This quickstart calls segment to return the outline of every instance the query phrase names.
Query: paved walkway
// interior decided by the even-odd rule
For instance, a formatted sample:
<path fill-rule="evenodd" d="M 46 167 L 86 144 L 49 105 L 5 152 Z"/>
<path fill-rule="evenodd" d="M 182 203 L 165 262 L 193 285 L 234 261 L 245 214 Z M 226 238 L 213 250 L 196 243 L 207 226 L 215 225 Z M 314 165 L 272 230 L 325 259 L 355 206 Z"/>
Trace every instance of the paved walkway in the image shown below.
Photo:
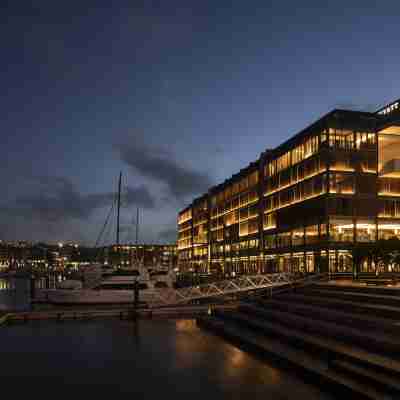
<path fill-rule="evenodd" d="M 370 286 L 372 285 L 367 285 L 367 283 L 363 283 L 351 280 L 352 279 L 346 279 L 342 278 L 344 279 L 334 279 L 332 280 L 319 283 L 315 283 L 318 285 L 330 285 L 337 286 L 362 287 L 369 288 L 374 287 L 382 289 L 387 289 L 391 290 L 396 289 L 400 290 L 400 283 L 387 285 L 378 285 Z"/>

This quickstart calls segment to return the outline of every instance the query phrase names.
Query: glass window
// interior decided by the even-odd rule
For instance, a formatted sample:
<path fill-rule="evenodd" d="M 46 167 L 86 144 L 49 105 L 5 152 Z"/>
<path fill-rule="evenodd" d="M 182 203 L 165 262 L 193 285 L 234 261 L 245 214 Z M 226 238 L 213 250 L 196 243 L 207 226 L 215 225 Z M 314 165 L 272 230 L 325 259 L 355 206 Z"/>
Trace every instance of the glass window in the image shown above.
<path fill-rule="evenodd" d="M 332 220 L 329 227 L 330 240 L 334 242 L 353 242 L 353 228 L 354 226 L 351 220 Z"/>
<path fill-rule="evenodd" d="M 248 179 L 249 187 L 251 187 L 257 184 L 258 183 L 258 179 L 259 175 L 258 176 L 258 171 L 254 171 L 254 172 L 250 174 Z"/>
<path fill-rule="evenodd" d="M 246 205 L 248 204 L 249 200 L 249 196 L 247 193 L 240 196 L 240 204 L 241 206 Z"/>
<path fill-rule="evenodd" d="M 295 272 L 305 272 L 306 268 L 305 266 L 304 253 L 302 252 L 300 253 L 293 253 L 291 261 L 292 261 L 292 271 Z"/>
<path fill-rule="evenodd" d="M 375 241 L 376 235 L 376 226 L 374 222 L 370 221 L 358 221 L 356 225 L 356 238 L 357 242 L 370 242 Z"/>
<path fill-rule="evenodd" d="M 275 248 L 276 247 L 275 236 L 276 235 L 265 235 L 264 238 L 264 247 L 267 249 Z"/>
<path fill-rule="evenodd" d="M 249 220 L 248 225 L 248 233 L 251 234 L 258 232 L 258 219 L 256 218 Z"/>
<path fill-rule="evenodd" d="M 304 228 L 302 227 L 299 228 L 295 229 L 294 228 L 293 233 L 292 242 L 293 246 L 302 245 L 304 245 Z"/>
<path fill-rule="evenodd" d="M 313 253 L 307 253 L 306 256 L 306 271 L 309 273 L 313 273 L 315 269 L 315 258 Z"/>
<path fill-rule="evenodd" d="M 380 203 L 380 208 L 378 216 L 381 217 L 389 218 L 393 218 L 400 217 L 400 200 L 381 200 Z"/>
<path fill-rule="evenodd" d="M 306 234 L 305 238 L 306 244 L 311 244 L 315 243 L 319 241 L 319 238 L 318 225 L 314 225 L 306 227 Z"/>
<path fill-rule="evenodd" d="M 247 220 L 249 216 L 249 210 L 246 206 L 245 208 L 240 209 L 240 220 Z"/>
<path fill-rule="evenodd" d="M 276 227 L 276 215 L 275 213 L 271 213 L 269 214 L 264 214 L 263 227 L 264 230 L 268 229 L 272 229 Z"/>
<path fill-rule="evenodd" d="M 378 141 L 378 171 L 380 176 L 390 178 L 400 178 L 400 126 L 398 129 L 398 133 L 386 134 L 379 134 Z"/>
<path fill-rule="evenodd" d="M 350 150 L 352 150 L 354 146 L 354 135 L 352 131 L 346 130 L 334 129 L 330 129 L 329 137 L 329 141 L 330 147 L 337 149 Z"/>
<path fill-rule="evenodd" d="M 376 137 L 374 133 L 361 132 L 357 132 L 356 135 L 356 142 L 355 142 L 357 150 L 372 149 L 375 147 L 376 143 Z"/>
<path fill-rule="evenodd" d="M 378 231 L 379 239 L 390 239 L 395 237 L 399 239 L 400 239 L 400 223 L 380 223 L 378 226 Z"/>
<path fill-rule="evenodd" d="M 240 244 L 240 250 L 244 250 L 248 249 L 248 242 L 246 239 L 245 241 L 241 241 Z"/>
<path fill-rule="evenodd" d="M 245 236 L 249 234 L 248 223 L 248 221 L 244 221 L 246 222 L 241 222 L 239 225 L 239 236 Z"/>
<path fill-rule="evenodd" d="M 258 243 L 259 243 L 258 239 L 253 239 L 249 241 L 249 248 L 256 248 L 258 247 Z"/>
<path fill-rule="evenodd" d="M 291 245 L 291 233 L 289 232 L 283 232 L 278 234 L 277 233 L 276 239 L 277 243 L 277 247 L 290 247 Z"/>
<path fill-rule="evenodd" d="M 354 182 L 354 176 L 351 174 L 335 173 L 331 173 L 330 176 L 330 193 L 349 194 L 354 194 L 355 187 Z"/>

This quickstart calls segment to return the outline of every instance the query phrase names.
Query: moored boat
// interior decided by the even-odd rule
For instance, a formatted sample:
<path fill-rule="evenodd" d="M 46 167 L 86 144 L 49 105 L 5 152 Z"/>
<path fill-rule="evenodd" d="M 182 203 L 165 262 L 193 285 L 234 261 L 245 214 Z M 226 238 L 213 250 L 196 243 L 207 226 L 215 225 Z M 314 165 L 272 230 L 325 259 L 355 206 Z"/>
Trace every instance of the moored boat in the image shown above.
<path fill-rule="evenodd" d="M 51 290 L 46 290 L 44 294 L 48 302 L 52 304 L 75 305 L 90 305 L 100 304 L 104 305 L 123 304 L 132 304 L 134 300 L 135 283 L 138 285 L 139 295 L 139 302 L 142 304 L 151 305 L 158 302 L 158 291 L 174 290 L 175 275 L 172 271 L 166 274 L 162 274 L 151 277 L 143 270 L 138 270 L 139 274 L 125 275 L 113 275 L 106 278 L 96 285 L 88 289 L 84 289 L 76 288 L 72 285 L 66 285 L 65 287 Z"/>

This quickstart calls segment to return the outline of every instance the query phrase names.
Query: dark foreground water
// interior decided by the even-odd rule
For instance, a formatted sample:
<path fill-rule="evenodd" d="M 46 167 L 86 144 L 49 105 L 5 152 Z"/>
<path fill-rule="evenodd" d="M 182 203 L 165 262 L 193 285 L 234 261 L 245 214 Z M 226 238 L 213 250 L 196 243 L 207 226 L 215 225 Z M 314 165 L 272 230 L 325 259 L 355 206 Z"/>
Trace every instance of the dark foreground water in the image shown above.
<path fill-rule="evenodd" d="M 135 324 L 129 321 L 110 320 L 101 322 L 40 322 L 0 327 L 1 391 L 17 398 L 44 398 L 76 398 L 84 395 L 93 398 L 105 398 L 102 396 L 155 399 L 169 398 L 191 400 L 232 399 L 275 399 L 329 399 L 316 388 L 308 385 L 293 375 L 266 364 L 220 339 L 197 328 L 193 320 L 168 321 L 164 320 L 142 320 Z"/>
<path fill-rule="evenodd" d="M 257 399 L 331 399 L 317 388 L 306 384 L 295 375 L 259 360 L 207 332 L 200 330 L 192 320 L 141 320 L 136 324 L 130 321 L 109 320 L 105 321 L 36 322 L 0 327 L 0 392 L 16 398 L 77 399 L 87 395 L 89 400 L 109 396 L 110 400 L 117 398 L 136 399 L 183 399 L 187 400 L 244 399 L 252 400 Z M 0 287 L 0 308 L 25 308 L 26 304 L 27 286 L 20 282 L 16 292 Z"/>

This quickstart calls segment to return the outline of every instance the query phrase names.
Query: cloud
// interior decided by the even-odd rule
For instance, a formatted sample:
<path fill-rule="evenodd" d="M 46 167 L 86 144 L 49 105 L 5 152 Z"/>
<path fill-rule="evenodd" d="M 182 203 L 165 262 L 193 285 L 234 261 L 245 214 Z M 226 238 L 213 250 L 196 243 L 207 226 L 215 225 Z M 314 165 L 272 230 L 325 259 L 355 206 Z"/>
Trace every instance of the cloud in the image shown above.
<path fill-rule="evenodd" d="M 122 160 L 136 171 L 143 176 L 160 182 L 166 185 L 171 195 L 178 200 L 182 200 L 186 197 L 204 192 L 212 185 L 212 181 L 209 175 L 205 173 L 199 172 L 192 168 L 185 165 L 179 160 L 176 159 L 173 154 L 160 148 L 153 147 L 135 142 L 135 144 L 121 145 L 116 146 Z"/>
<path fill-rule="evenodd" d="M 4 213 L 35 219 L 51 223 L 68 220 L 86 220 L 98 209 L 103 207 L 110 206 L 115 199 L 115 193 L 96 193 L 82 194 L 69 179 L 62 177 L 41 176 L 43 177 L 32 177 L 27 180 L 25 187 L 26 194 L 21 194 L 16 197 L 13 205 L 4 207 L 0 209 Z M 127 187 L 126 202 L 128 206 L 136 205 L 141 207 L 150 208 L 155 206 L 154 201 L 145 187 Z"/>
<path fill-rule="evenodd" d="M 127 187 L 124 197 L 125 201 L 128 206 L 134 205 L 141 208 L 150 209 L 155 209 L 156 203 L 154 199 L 144 185 L 141 185 L 136 187 Z"/>

